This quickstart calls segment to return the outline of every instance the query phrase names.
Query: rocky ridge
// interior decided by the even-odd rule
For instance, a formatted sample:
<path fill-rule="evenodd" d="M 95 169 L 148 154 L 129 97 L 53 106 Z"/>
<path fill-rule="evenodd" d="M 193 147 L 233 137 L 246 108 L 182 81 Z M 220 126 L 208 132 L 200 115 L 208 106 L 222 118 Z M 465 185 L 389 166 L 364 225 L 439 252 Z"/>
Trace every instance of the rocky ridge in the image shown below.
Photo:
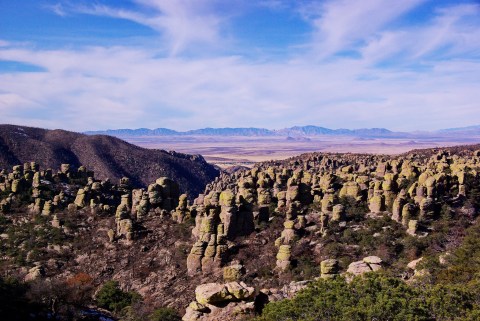
<path fill-rule="evenodd" d="M 137 187 L 144 187 L 159 177 L 169 177 L 177 181 L 183 193 L 187 193 L 193 197 L 202 191 L 205 185 L 214 179 L 220 173 L 215 167 L 209 164 L 199 155 L 190 155 L 153 149 L 147 149 L 136 146 L 114 137 L 101 135 L 92 136 L 61 130 L 51 130 L 11 125 L 0 125 L 0 168 L 10 168 L 15 165 L 33 161 L 43 168 L 58 168 L 63 164 L 69 164 L 74 168 L 85 166 L 94 171 L 100 179 L 109 179 L 117 181 L 123 177 L 128 177 L 132 186 Z"/>

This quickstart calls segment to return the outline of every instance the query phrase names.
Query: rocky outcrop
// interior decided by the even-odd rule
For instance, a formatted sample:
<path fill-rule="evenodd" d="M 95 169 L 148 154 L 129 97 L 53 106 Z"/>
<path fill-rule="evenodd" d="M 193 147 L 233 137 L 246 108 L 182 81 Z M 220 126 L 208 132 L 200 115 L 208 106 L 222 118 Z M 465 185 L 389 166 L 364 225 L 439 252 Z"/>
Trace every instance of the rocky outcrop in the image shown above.
<path fill-rule="evenodd" d="M 230 282 L 225 284 L 213 283 L 203 284 L 198 286 L 195 290 L 195 296 L 196 300 L 190 303 L 182 320 L 186 321 L 201 320 L 234 320 L 244 314 L 252 313 L 254 310 L 254 300 L 255 291 L 253 287 L 248 287 L 244 282 Z"/>
<path fill-rule="evenodd" d="M 382 262 L 383 262 L 379 257 L 375 256 L 370 256 L 366 257 L 361 261 L 352 262 L 349 266 L 347 270 L 347 273 L 355 276 L 356 275 L 361 275 L 368 272 L 374 272 L 380 270 L 382 267 Z"/>
<path fill-rule="evenodd" d="M 338 260 L 334 259 L 329 259 L 321 262 L 320 268 L 321 272 L 321 278 L 325 279 L 329 279 L 335 277 L 339 272 L 339 264 Z"/>
<path fill-rule="evenodd" d="M 29 170 L 35 171 L 35 166 L 46 168 L 59 168 L 63 164 L 67 164 L 71 167 L 62 166 L 62 171 L 67 177 L 69 172 L 75 173 L 82 165 L 96 172 L 99 179 L 110 179 L 116 182 L 126 175 L 130 178 L 133 187 L 145 187 L 159 177 L 169 177 L 178 183 L 182 192 L 194 196 L 201 192 L 209 182 L 219 175 L 219 171 L 213 166 L 209 164 L 199 155 L 189 155 L 155 149 L 147 149 L 136 146 L 114 137 L 99 135 L 90 136 L 62 130 L 49 130 L 21 126 L 7 125 L 0 125 L 0 168 L 9 168 L 20 163 L 35 161 L 32 169 L 29 165 Z M 14 188 L 22 187 L 19 180 Z"/>

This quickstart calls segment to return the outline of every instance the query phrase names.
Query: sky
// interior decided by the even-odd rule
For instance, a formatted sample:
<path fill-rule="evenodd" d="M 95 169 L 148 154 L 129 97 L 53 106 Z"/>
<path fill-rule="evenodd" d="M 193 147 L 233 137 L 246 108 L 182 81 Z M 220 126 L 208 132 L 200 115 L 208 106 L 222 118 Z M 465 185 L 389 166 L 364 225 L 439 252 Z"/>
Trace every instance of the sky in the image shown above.
<path fill-rule="evenodd" d="M 211 127 L 259 127 L 276 129 L 298 125 L 313 125 L 331 128 L 361 128 L 382 127 L 400 131 L 431 130 L 480 124 L 480 0 L 470 0 L 163 0 L 0 0 L 0 123 L 79 131 L 126 128 L 167 128 L 183 130 Z"/>

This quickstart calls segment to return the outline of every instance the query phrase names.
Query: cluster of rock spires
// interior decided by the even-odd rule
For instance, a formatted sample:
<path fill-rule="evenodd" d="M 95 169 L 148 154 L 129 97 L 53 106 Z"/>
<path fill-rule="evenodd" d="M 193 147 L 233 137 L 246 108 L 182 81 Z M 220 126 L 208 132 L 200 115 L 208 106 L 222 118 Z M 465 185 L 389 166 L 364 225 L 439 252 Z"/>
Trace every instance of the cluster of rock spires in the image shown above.
<path fill-rule="evenodd" d="M 211 270 L 212 266 L 222 266 L 227 248 L 226 240 L 232 241 L 238 236 L 252 232 L 256 222 L 267 221 L 274 212 L 285 216 L 284 229 L 275 244 L 278 248 L 277 267 L 280 271 L 289 269 L 291 260 L 291 248 L 299 231 L 315 224 L 323 234 L 332 221 L 342 222 L 346 219 L 344 206 L 339 201 L 344 197 L 351 198 L 359 204 L 363 202 L 368 205 L 371 216 L 387 213 L 394 220 L 403 224 L 409 234 L 418 235 L 420 230 L 427 231 L 430 223 L 439 213 L 442 202 L 449 201 L 453 202 L 461 200 L 466 194 L 465 180 L 468 176 L 477 177 L 480 166 L 480 150 L 463 157 L 452 155 L 447 151 L 440 151 L 430 158 L 414 154 L 391 157 L 370 155 L 336 154 L 309 154 L 302 158 L 295 158 L 287 161 L 263 163 L 252 169 L 221 176 L 207 186 L 205 193 L 195 200 L 191 210 L 196 213 L 196 225 L 192 233 L 196 241 L 188 258 L 188 269 L 192 274 Z"/>
<path fill-rule="evenodd" d="M 115 216 L 115 225 L 108 232 L 108 238 L 111 242 L 122 240 L 127 244 L 135 240 L 135 225 L 151 215 L 169 218 L 181 224 L 194 218 L 195 224 L 192 230 L 192 245 L 186 261 L 189 276 L 198 277 L 223 274 L 223 282 L 200 284 L 195 292 L 196 299 L 188 307 L 183 320 L 229 320 L 227 315 L 250 313 L 263 303 L 290 297 L 307 285 L 308 281 L 294 282 L 281 289 L 257 289 L 244 283 L 245 267 L 239 262 L 231 261 L 233 249 L 238 238 L 252 234 L 258 226 L 267 225 L 275 218 L 283 220 L 283 228 L 276 236 L 276 273 L 281 274 L 291 269 L 295 260 L 293 248 L 306 232 L 326 236 L 333 226 L 345 228 L 351 219 L 345 205 L 345 199 L 359 207 L 367 209 L 365 215 L 372 218 L 387 216 L 400 224 L 412 237 L 422 237 L 428 234 L 432 224 L 440 216 L 443 204 L 461 204 L 469 194 L 468 185 L 479 179 L 480 151 L 464 151 L 459 154 L 440 149 L 431 155 L 412 153 L 396 156 L 341 154 L 308 154 L 282 161 L 261 163 L 252 169 L 241 170 L 230 174 L 224 173 L 207 186 L 204 193 L 199 195 L 190 206 L 186 194 L 180 195 L 179 185 L 169 178 L 161 177 L 144 189 L 133 189 L 128 178 L 122 178 L 118 184 L 113 184 L 108 180 L 95 180 L 94 173 L 82 166 L 76 169 L 64 163 L 59 171 L 43 170 L 34 162 L 16 166 L 9 172 L 3 169 L 0 173 L 0 212 L 6 213 L 21 200 L 28 200 L 30 213 L 51 217 L 51 225 L 62 228 L 62 223 L 54 213 L 61 211 L 89 210 L 98 214 Z M 327 279 L 340 274 L 357 275 L 381 269 L 384 263 L 381 257 L 369 255 L 359 261 L 353 262 L 343 271 L 336 257 L 322 258 L 319 277 Z M 43 273 L 39 265 L 30 271 L 31 279 Z"/>
<path fill-rule="evenodd" d="M 146 189 L 133 189 L 128 178 L 123 177 L 117 185 L 113 184 L 108 180 L 96 180 L 93 172 L 82 166 L 74 170 L 70 164 L 62 164 L 60 170 L 55 172 L 51 169 L 41 170 L 35 162 L 13 166 L 11 173 L 3 169 L 0 173 L 0 191 L 7 196 L 0 200 L 0 212 L 4 213 L 9 211 L 14 203 L 26 197 L 32 201 L 28 208 L 32 214 L 52 216 L 51 224 L 55 227 L 61 227 L 62 223 L 54 213 L 62 210 L 73 211 L 83 209 L 87 209 L 98 214 L 115 215 L 116 227 L 108 231 L 108 236 L 111 242 L 117 239 L 124 238 L 128 241 L 132 241 L 134 237 L 134 221 L 140 221 L 149 215 L 156 215 L 163 216 L 172 215 L 177 221 L 183 221 L 188 214 L 187 206 L 187 198 L 185 194 L 180 195 L 178 184 L 169 178 L 163 177 L 159 178 Z"/>

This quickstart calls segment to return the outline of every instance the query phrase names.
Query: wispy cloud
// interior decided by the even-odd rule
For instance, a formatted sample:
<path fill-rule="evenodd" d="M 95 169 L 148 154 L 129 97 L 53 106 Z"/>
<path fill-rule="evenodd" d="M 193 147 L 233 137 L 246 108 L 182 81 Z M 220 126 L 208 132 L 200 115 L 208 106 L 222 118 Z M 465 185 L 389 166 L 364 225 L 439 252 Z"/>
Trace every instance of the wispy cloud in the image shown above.
<path fill-rule="evenodd" d="M 54 13 L 59 16 L 64 17 L 68 14 L 67 13 L 64 7 L 61 3 L 55 3 L 57 4 L 47 6 L 47 9 L 49 9 Z"/>
<path fill-rule="evenodd" d="M 303 7 L 302 12 L 305 18 L 311 22 L 314 28 L 313 37 L 313 46 L 316 53 L 321 57 L 325 57 L 342 51 L 355 49 L 369 41 L 377 32 L 381 31 L 383 27 L 417 6 L 427 0 L 415 0 L 391 1 L 387 3 L 383 0 L 369 0 L 357 1 L 339 0 L 331 1 L 309 3 Z"/>
<path fill-rule="evenodd" d="M 161 55 L 161 49 L 151 46 L 96 46 L 73 49 L 50 50 L 0 40 L 0 60 L 17 61 L 42 67 L 43 72 L 0 72 L 0 112 L 4 121 L 48 127 L 61 127 L 78 130 L 130 127 L 168 127 L 181 130 L 201 127 L 250 126 L 277 128 L 284 126 L 314 124 L 332 127 L 385 127 L 397 130 L 431 129 L 479 123 L 480 79 L 480 14 L 476 5 L 454 5 L 437 9 L 429 19 L 412 26 L 392 22 L 424 2 L 420 0 L 388 2 L 376 0 L 354 1 L 326 1 L 311 7 L 307 18 L 312 24 L 312 43 L 307 47 L 315 49 L 315 56 L 309 50 L 288 52 L 283 59 L 257 59 L 221 52 L 214 55 L 201 55 L 205 48 L 198 43 L 215 46 L 223 37 L 221 30 L 227 13 L 220 12 L 215 1 L 186 1 L 136 0 L 136 9 L 99 5 L 68 7 L 67 13 L 80 12 L 129 20 L 148 26 L 165 36 L 172 55 Z M 200 55 L 184 55 L 185 50 L 196 48 Z M 355 50 L 356 56 L 336 55 L 347 50 Z M 277 6 L 274 10 L 287 10 Z"/>
<path fill-rule="evenodd" d="M 195 45 L 202 45 L 217 46 L 221 38 L 221 24 L 226 19 L 215 11 L 217 0 L 132 0 L 138 5 L 137 9 L 126 9 L 121 7 L 98 4 L 77 4 L 68 6 L 68 10 L 72 12 L 129 20 L 148 27 L 160 33 L 168 44 L 170 54 L 174 56 L 180 53 L 189 47 Z M 60 4 L 52 8 L 57 14 L 58 9 L 64 15 L 65 9 Z"/>
<path fill-rule="evenodd" d="M 156 58 L 155 53 L 118 47 L 114 48 L 92 48 L 81 51 L 41 51 L 25 49 L 0 50 L 0 59 L 14 59 L 42 66 L 48 72 L 0 74 L 0 81 L 3 85 L 0 95 L 0 108 L 6 119 L 29 119 L 38 126 L 50 126 L 48 118 L 40 119 L 29 116 L 54 113 L 57 125 L 79 130 L 112 127 L 168 127 L 183 129 L 207 126 L 257 126 L 278 127 L 296 124 L 321 124 L 333 127 L 347 127 L 383 126 L 402 130 L 417 129 L 420 122 L 422 129 L 445 127 L 459 114 L 464 115 L 461 119 L 478 120 L 479 82 L 480 64 L 473 62 L 438 62 L 430 73 L 390 71 L 366 68 L 361 61 L 345 60 L 327 64 L 313 64 L 307 61 L 288 64 L 270 62 L 260 64 L 237 58 L 222 58 L 189 60 L 180 58 Z M 366 73 L 375 76 L 366 80 L 360 77 Z M 414 114 L 415 122 L 409 121 Z"/>

